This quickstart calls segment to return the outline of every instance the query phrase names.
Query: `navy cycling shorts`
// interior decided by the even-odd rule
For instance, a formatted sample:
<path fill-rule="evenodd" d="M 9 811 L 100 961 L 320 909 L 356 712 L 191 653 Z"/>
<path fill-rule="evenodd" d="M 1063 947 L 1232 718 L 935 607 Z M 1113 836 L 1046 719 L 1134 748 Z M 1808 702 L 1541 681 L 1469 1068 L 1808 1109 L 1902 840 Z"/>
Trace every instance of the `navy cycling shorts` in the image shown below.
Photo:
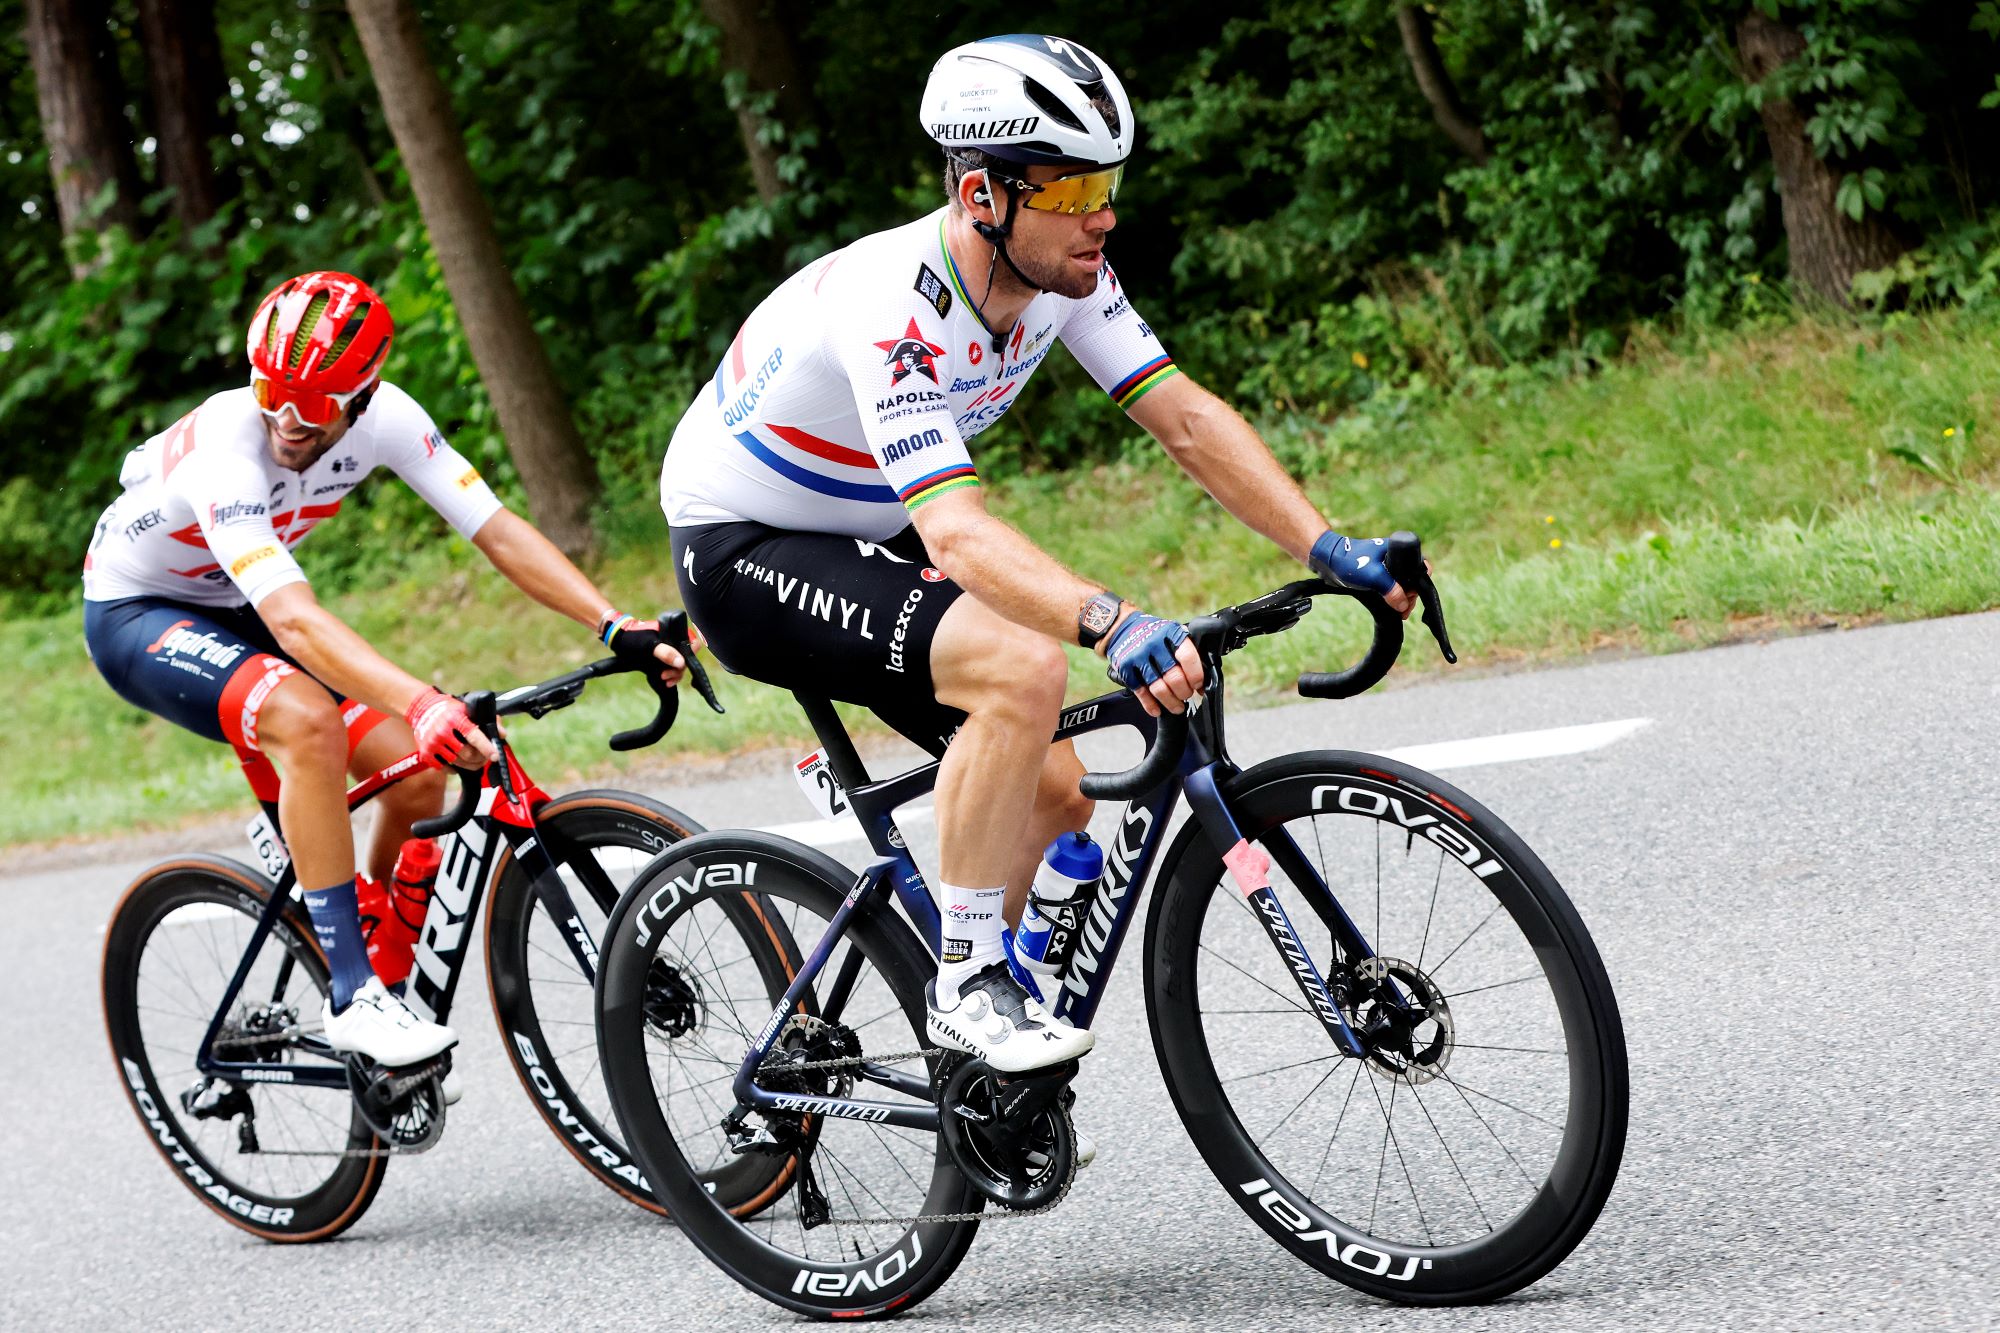
<path fill-rule="evenodd" d="M 930 667 L 931 643 L 941 618 L 963 591 L 932 564 L 914 525 L 881 544 L 833 534 L 784 531 L 745 520 L 672 529 L 672 551 L 684 606 L 719 660 L 732 672 L 806 694 L 862 705 L 934 756 L 941 756 L 966 714 L 936 701 Z"/>
<path fill-rule="evenodd" d="M 259 799 L 276 799 L 275 778 L 257 743 L 257 716 L 264 702 L 286 677 L 309 674 L 286 656 L 253 608 L 199 607 L 162 598 L 142 597 L 103 602 L 85 601 L 85 642 L 94 665 L 115 692 L 134 705 L 208 739 L 227 742 L 237 750 Z M 386 716 L 363 704 L 349 702 L 336 694 L 347 727 L 349 751 Z"/>

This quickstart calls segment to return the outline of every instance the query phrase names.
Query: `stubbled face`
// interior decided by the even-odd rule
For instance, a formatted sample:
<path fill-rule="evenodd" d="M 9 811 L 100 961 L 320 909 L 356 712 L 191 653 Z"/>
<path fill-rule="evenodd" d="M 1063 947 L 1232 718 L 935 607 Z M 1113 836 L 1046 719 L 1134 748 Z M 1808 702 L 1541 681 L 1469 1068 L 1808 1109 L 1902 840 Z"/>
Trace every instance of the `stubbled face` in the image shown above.
<path fill-rule="evenodd" d="M 1082 215 L 1049 212 L 1020 206 L 1015 209 L 1013 227 L 1006 251 L 1017 267 L 1038 287 L 1073 300 L 1089 297 L 1097 288 L 1099 270 L 1103 267 L 1105 237 L 1116 225 L 1115 209 L 1109 207 Z M 1036 166 L 1028 168 L 1027 177 L 1031 183 L 1041 183 L 1069 173 L 1071 168 Z M 1004 199 L 996 192 L 995 204 L 1004 217 Z"/>
<path fill-rule="evenodd" d="M 346 435 L 350 422 L 349 414 L 344 413 L 329 425 L 316 427 L 303 424 L 289 408 L 281 408 L 277 420 L 266 414 L 263 419 L 270 456 L 281 468 L 303 473 L 335 446 Z"/>

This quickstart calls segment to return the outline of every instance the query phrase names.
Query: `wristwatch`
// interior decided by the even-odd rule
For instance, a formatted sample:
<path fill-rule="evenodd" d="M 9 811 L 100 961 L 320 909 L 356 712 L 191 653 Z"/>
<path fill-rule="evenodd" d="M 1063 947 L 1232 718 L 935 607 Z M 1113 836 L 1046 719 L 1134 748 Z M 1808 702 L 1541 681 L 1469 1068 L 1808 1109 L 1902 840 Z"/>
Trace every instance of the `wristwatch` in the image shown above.
<path fill-rule="evenodd" d="M 1118 595 L 1107 590 L 1100 593 L 1085 602 L 1078 615 L 1078 644 L 1087 649 L 1094 649 L 1117 622 L 1122 601 Z"/>

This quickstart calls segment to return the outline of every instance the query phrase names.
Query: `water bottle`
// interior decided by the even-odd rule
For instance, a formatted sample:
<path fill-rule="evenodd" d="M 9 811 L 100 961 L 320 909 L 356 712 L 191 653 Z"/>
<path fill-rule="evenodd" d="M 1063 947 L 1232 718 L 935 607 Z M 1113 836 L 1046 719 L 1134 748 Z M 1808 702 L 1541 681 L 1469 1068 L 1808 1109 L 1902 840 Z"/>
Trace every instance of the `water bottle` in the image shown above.
<path fill-rule="evenodd" d="M 1102 849 L 1085 833 L 1064 833 L 1047 846 L 1015 938 L 1015 949 L 1021 963 L 1040 978 L 1056 978 L 1069 961 L 1103 867 Z"/>

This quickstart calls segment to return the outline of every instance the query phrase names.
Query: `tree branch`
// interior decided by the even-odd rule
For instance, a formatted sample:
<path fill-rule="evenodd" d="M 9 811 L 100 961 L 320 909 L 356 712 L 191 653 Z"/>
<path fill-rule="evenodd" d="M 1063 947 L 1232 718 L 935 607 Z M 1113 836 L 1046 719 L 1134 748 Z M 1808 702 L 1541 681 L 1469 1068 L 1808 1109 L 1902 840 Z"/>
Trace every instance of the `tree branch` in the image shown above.
<path fill-rule="evenodd" d="M 1458 148 L 1477 165 L 1485 165 L 1489 156 L 1483 132 L 1477 120 L 1464 105 L 1444 65 L 1435 41 L 1431 16 L 1416 5 L 1397 5 L 1396 16 L 1404 48 L 1420 91 L 1430 106 L 1436 123 Z"/>

